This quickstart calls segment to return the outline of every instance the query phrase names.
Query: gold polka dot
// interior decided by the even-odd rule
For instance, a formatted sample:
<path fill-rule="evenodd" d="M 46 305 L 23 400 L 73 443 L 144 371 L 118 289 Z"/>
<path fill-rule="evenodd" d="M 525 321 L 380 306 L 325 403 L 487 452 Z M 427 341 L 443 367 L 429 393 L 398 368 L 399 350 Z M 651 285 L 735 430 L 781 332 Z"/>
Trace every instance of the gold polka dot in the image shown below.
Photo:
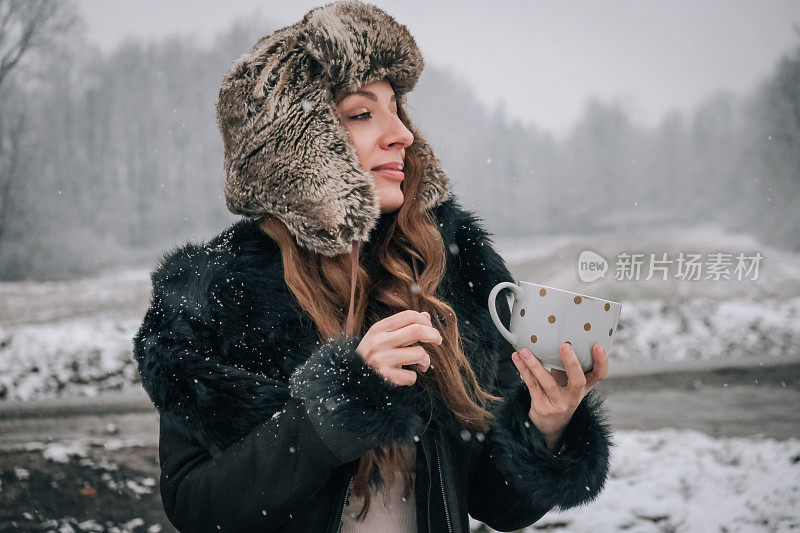
<path fill-rule="evenodd" d="M 537 336 L 532 334 L 530 338 L 532 343 L 536 343 L 537 341 Z"/>
<path fill-rule="evenodd" d="M 609 329 L 609 336 L 612 336 L 613 331 L 613 327 L 612 329 Z"/>
<path fill-rule="evenodd" d="M 546 292 L 546 291 L 543 287 L 539 292 L 540 296 L 545 296 Z"/>
<path fill-rule="evenodd" d="M 553 315 L 549 315 L 548 319 L 549 323 L 553 324 L 556 320 L 556 317 Z"/>
<path fill-rule="evenodd" d="M 610 308 L 610 304 L 608 303 L 606 303 L 604 307 L 605 311 L 608 311 Z"/>
<path fill-rule="evenodd" d="M 585 331 L 589 331 L 591 328 L 591 324 L 587 322 L 587 323 L 584 324 L 584 329 Z"/>
<path fill-rule="evenodd" d="M 581 298 L 580 296 L 576 296 L 574 299 L 574 303 L 576 304 L 580 304 L 582 299 Z"/>
<path fill-rule="evenodd" d="M 523 317 L 525 316 L 525 310 L 524 308 L 520 310 L 520 316 Z"/>

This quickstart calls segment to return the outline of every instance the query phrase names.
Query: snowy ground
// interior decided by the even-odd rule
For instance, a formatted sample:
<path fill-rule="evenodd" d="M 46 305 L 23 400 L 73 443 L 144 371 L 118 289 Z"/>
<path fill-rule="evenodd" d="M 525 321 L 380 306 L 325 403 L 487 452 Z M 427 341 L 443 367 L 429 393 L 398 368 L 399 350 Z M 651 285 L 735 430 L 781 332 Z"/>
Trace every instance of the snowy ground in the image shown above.
<path fill-rule="evenodd" d="M 604 490 L 595 501 L 569 511 L 551 511 L 525 532 L 544 530 L 571 532 L 629 531 L 634 532 L 775 532 L 800 528 L 800 439 L 785 440 L 738 438 L 713 438 L 692 430 L 665 429 L 650 431 L 619 431 L 615 436 L 610 477 Z M 157 485 L 158 473 L 154 447 L 144 447 L 118 439 L 85 439 L 52 443 L 32 443 L 14 450 L 0 451 L 0 524 L 24 530 L 95 531 L 174 531 L 161 512 Z M 494 531 L 472 520 L 472 532 Z M 61 514 L 53 502 L 57 499 L 72 512 Z"/>
<path fill-rule="evenodd" d="M 770 439 L 727 438 L 715 439 L 693 430 L 662 429 L 654 431 L 619 431 L 615 436 L 610 477 L 604 491 L 590 504 L 565 511 L 550 511 L 526 532 L 544 529 L 568 532 L 630 531 L 635 532 L 769 532 L 800 529 L 800 439 L 777 441 Z"/>
<path fill-rule="evenodd" d="M 168 522 L 162 510 L 158 489 L 158 469 L 153 446 L 115 440 L 89 442 L 83 441 L 47 443 L 33 442 L 19 448 L 0 450 L 0 531 L 57 531 L 61 533 L 82 531 L 103 532 L 140 532 L 155 533 L 175 530 Z"/>

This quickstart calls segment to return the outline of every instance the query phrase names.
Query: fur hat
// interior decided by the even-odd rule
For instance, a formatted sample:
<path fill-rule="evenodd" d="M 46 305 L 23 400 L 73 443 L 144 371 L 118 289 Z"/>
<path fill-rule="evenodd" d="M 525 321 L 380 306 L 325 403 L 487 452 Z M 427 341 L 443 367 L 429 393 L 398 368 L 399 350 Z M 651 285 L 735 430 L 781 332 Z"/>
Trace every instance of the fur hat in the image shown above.
<path fill-rule="evenodd" d="M 340 120 L 333 96 L 337 90 L 353 91 L 374 81 L 385 80 L 393 86 L 399 105 L 405 104 L 405 95 L 415 87 L 424 66 L 422 55 L 409 31 L 380 8 L 355 0 L 344 0 L 313 9 L 299 21 L 260 39 L 250 51 L 237 59 L 224 77 L 217 102 L 217 121 L 224 141 L 225 193 L 228 210 L 246 216 L 276 215 L 288 228 L 300 246 L 327 256 L 354 252 L 353 241 L 366 241 L 381 212 L 372 175 L 361 168 L 357 153 Z M 423 210 L 442 204 L 450 195 L 448 181 L 432 149 L 412 123 L 405 124 L 414 136 L 413 149 L 423 161 L 424 177 L 419 196 Z"/>

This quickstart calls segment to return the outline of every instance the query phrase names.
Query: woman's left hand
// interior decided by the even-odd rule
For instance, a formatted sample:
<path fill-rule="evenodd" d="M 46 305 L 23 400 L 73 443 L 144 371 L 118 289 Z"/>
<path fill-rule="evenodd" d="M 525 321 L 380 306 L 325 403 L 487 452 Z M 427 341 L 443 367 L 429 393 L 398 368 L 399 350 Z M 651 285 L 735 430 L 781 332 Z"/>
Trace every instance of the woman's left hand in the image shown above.
<path fill-rule="evenodd" d="M 549 448 L 553 449 L 563 433 L 572 416 L 584 397 L 592 387 L 608 376 L 609 364 L 607 355 L 601 344 L 595 344 L 591 352 L 594 363 L 592 370 L 584 374 L 571 344 L 563 342 L 559 352 L 566 371 L 551 369 L 549 373 L 527 348 L 513 354 L 512 358 L 529 390 L 531 398 L 530 419 L 543 435 Z"/>

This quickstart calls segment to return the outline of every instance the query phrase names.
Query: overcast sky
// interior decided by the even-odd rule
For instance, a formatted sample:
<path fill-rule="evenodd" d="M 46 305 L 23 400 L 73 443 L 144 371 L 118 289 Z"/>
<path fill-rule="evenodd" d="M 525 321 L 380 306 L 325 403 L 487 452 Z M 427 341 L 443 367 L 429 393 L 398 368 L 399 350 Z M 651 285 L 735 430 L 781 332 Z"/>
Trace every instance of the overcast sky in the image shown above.
<path fill-rule="evenodd" d="M 725 1 L 685 0 L 655 1 L 638 0 L 564 1 L 378 0 L 372 1 L 408 27 L 421 49 L 427 64 L 448 68 L 473 87 L 478 97 L 492 107 L 502 100 L 509 116 L 561 135 L 572 125 L 590 95 L 626 103 L 634 119 L 646 125 L 656 124 L 669 109 L 688 110 L 712 92 L 723 88 L 744 95 L 773 70 L 779 55 L 790 52 L 800 41 L 792 25 L 800 25 L 800 1 L 780 0 Z M 88 24 L 87 36 L 107 51 L 129 35 L 149 40 L 177 33 L 196 36 L 204 46 L 235 19 L 258 12 L 282 26 L 298 21 L 308 9 L 327 3 L 322 1 L 210 0 L 76 0 Z"/>

